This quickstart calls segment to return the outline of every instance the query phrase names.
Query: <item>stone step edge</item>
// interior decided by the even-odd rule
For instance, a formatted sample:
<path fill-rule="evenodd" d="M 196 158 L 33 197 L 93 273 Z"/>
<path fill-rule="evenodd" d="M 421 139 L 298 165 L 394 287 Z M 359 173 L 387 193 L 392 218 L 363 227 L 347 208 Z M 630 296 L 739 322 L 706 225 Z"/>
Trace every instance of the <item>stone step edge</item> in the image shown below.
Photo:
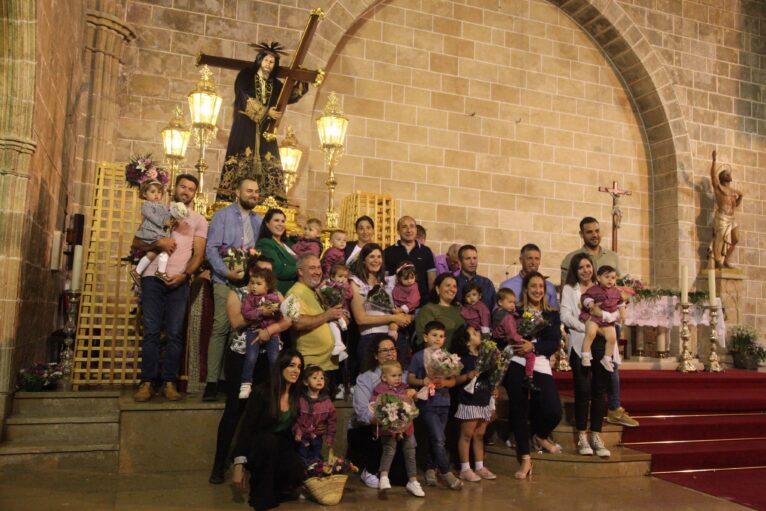
<path fill-rule="evenodd" d="M 13 416 L 5 420 L 6 425 L 25 425 L 78 424 L 103 423 L 119 423 L 119 414 L 99 416 Z"/>
<path fill-rule="evenodd" d="M 571 453 L 552 454 L 532 452 L 531 456 L 533 460 L 537 460 L 542 462 L 567 463 L 577 462 L 588 463 L 615 463 L 646 462 L 651 461 L 651 454 L 646 453 L 628 448 L 616 448 L 611 450 L 613 455 L 607 458 L 601 458 L 597 456 L 587 456 Z M 516 458 L 515 451 L 504 446 L 485 446 L 485 451 L 491 454 L 501 456 Z"/>
<path fill-rule="evenodd" d="M 79 398 L 83 399 L 90 398 L 118 398 L 122 395 L 120 391 L 49 391 L 37 392 L 19 391 L 14 394 L 14 399 L 48 399 L 52 398 L 61 399 L 75 399 Z"/>
<path fill-rule="evenodd" d="M 70 453 L 90 452 L 113 451 L 119 451 L 119 443 L 109 443 L 107 444 L 79 444 L 57 445 L 14 445 L 12 444 L 0 445 L 0 456 L 5 455 L 38 454 Z"/>

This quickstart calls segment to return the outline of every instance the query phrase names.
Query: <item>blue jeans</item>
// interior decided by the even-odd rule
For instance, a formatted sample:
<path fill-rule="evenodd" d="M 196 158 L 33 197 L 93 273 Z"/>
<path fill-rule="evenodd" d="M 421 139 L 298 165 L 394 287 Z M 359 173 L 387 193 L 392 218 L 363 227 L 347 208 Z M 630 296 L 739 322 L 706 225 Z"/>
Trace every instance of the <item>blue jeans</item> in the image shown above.
<path fill-rule="evenodd" d="M 322 460 L 322 455 L 321 451 L 323 440 L 323 436 L 318 436 L 313 439 L 308 441 L 303 440 L 299 443 L 298 454 L 303 461 L 304 465 L 308 466 L 317 461 Z"/>
<path fill-rule="evenodd" d="M 189 294 L 189 286 L 186 282 L 176 288 L 168 288 L 160 278 L 152 276 L 142 278 L 142 287 L 141 302 L 143 317 L 144 336 L 142 344 L 141 382 L 156 380 L 159 372 L 160 358 L 160 337 L 163 330 L 166 336 L 165 352 L 162 367 L 162 382 L 177 382 L 183 348 L 185 319 Z"/>
<path fill-rule="evenodd" d="M 618 364 L 614 364 L 614 371 L 610 374 L 611 380 L 611 388 L 607 388 L 607 395 L 608 409 L 611 411 L 617 410 L 621 406 L 620 395 L 620 386 L 618 370 L 619 368 Z"/>
<path fill-rule="evenodd" d="M 449 416 L 449 406 L 439 406 L 420 409 L 420 419 L 425 425 L 428 434 L 430 446 L 429 454 L 427 464 L 427 468 L 437 468 L 442 475 L 450 471 L 448 455 L 445 447 L 446 439 L 445 431 Z"/>
<path fill-rule="evenodd" d="M 255 344 L 251 342 L 257 338 L 248 332 L 246 338 L 247 340 L 245 360 L 241 376 L 241 383 L 252 383 L 254 370 L 261 350 L 261 343 L 256 341 Z M 273 366 L 279 354 L 279 335 L 274 335 L 265 344 L 265 345 L 270 366 Z"/>

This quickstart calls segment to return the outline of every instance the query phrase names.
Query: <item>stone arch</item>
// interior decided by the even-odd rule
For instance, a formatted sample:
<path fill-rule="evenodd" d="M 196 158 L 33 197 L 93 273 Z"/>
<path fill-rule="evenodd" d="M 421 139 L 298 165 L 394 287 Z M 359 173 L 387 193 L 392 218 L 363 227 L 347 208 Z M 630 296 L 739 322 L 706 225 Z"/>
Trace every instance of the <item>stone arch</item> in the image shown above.
<path fill-rule="evenodd" d="M 690 142 L 681 108 L 673 87 L 673 83 L 659 56 L 638 26 L 634 24 L 625 10 L 614 0 L 546 0 L 556 6 L 590 37 L 612 64 L 633 103 L 636 114 L 644 130 L 652 177 L 652 282 L 659 285 L 674 285 L 677 278 L 676 268 L 681 259 L 691 264 L 694 258 L 691 237 L 694 224 L 693 210 L 682 206 L 680 181 L 681 173 L 692 169 Z M 383 4 L 387 0 L 337 0 L 327 9 L 325 18 L 317 30 L 316 44 L 312 45 L 309 59 L 314 66 L 329 67 L 344 39 L 367 12 Z M 316 102 L 310 111 L 316 112 L 319 106 Z"/>

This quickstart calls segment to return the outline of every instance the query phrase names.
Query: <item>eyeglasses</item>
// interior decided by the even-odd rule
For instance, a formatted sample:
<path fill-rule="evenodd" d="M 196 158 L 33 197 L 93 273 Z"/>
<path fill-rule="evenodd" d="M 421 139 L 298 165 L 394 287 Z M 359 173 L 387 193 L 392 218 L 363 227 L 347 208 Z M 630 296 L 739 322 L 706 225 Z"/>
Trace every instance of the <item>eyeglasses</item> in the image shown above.
<path fill-rule="evenodd" d="M 396 352 L 396 348 L 383 348 L 378 350 L 378 353 L 389 353 Z"/>

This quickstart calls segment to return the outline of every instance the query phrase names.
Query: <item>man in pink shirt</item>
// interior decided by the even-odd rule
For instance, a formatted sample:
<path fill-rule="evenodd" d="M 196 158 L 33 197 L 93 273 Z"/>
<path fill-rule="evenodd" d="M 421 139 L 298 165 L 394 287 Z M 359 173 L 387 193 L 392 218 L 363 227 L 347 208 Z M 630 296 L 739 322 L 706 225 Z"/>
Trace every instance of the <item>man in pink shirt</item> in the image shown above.
<path fill-rule="evenodd" d="M 141 384 L 134 397 L 135 402 L 148 401 L 153 396 L 152 383 L 159 377 L 160 347 L 160 338 L 163 328 L 166 336 L 166 344 L 161 376 L 161 390 L 166 399 L 174 401 L 182 397 L 176 388 L 184 340 L 184 327 L 191 277 L 203 263 L 207 233 L 207 220 L 193 209 L 193 200 L 198 187 L 198 179 L 190 174 L 182 174 L 176 178 L 173 201 L 184 203 L 189 211 L 189 216 L 179 221 L 170 235 L 150 245 L 138 239 L 133 239 L 133 248 L 144 251 L 166 252 L 170 255 L 167 264 L 167 281 L 155 276 L 157 257 L 142 274 L 141 304 L 143 316 L 144 336 L 142 344 Z"/>

